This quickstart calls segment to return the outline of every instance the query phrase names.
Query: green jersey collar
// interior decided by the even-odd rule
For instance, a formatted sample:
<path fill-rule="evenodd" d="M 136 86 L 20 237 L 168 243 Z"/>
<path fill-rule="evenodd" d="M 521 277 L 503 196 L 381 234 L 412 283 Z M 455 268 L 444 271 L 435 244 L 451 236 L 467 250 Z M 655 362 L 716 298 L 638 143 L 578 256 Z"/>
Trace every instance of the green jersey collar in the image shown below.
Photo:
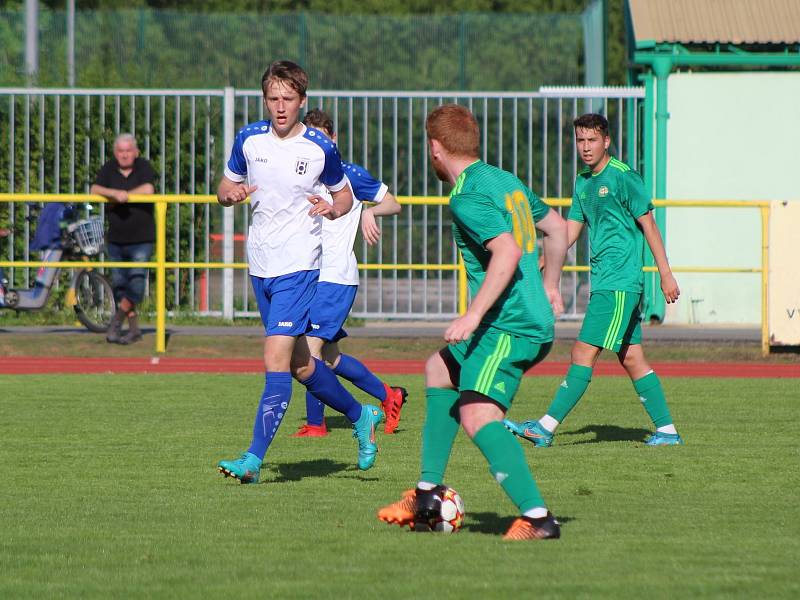
<path fill-rule="evenodd" d="M 476 159 L 475 161 L 466 167 L 458 177 L 450 194 L 450 198 L 451 197 L 460 193 L 467 175 L 467 171 L 471 169 L 475 165 L 481 162 L 480 159 Z"/>
<path fill-rule="evenodd" d="M 592 177 L 596 177 L 600 175 L 607 169 L 609 165 L 613 160 L 613 156 L 609 155 L 609 159 L 606 163 L 601 171 L 597 173 L 592 172 Z"/>

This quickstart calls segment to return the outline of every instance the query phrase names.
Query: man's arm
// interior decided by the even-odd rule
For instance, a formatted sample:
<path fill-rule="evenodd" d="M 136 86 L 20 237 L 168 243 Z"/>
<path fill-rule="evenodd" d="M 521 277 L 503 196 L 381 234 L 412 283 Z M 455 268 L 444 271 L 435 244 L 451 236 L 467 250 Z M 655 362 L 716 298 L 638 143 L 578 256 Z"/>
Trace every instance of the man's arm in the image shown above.
<path fill-rule="evenodd" d="M 544 289 L 555 315 L 561 314 L 564 310 L 563 303 L 560 293 L 560 284 L 561 272 L 565 259 L 568 246 L 568 229 L 567 224 L 557 211 L 551 209 L 544 218 L 535 223 L 537 228 L 544 233 L 543 246 L 544 262 L 543 281 Z"/>
<path fill-rule="evenodd" d="M 471 303 L 466 313 L 452 322 L 447 329 L 443 338 L 449 343 L 453 343 L 465 340 L 473 333 L 486 313 L 495 303 L 510 283 L 523 253 L 511 233 L 503 233 L 486 242 L 485 246 L 491 255 L 483 283 Z"/>
<path fill-rule="evenodd" d="M 584 223 L 582 222 L 571 220 L 567 220 L 567 238 L 568 248 L 572 247 L 580 236 L 584 226 Z"/>
<path fill-rule="evenodd" d="M 223 176 L 218 187 L 217 194 L 218 201 L 222 206 L 229 207 L 244 202 L 248 196 L 257 190 L 258 186 L 249 186 L 244 182 L 235 182 L 225 176 Z"/>
<path fill-rule="evenodd" d="M 672 273 L 666 254 L 662 238 L 651 212 L 649 211 L 637 219 L 642 229 L 657 266 L 661 280 L 661 288 L 667 303 L 674 303 L 678 298 L 680 294 L 679 287 L 675 278 Z"/>
<path fill-rule="evenodd" d="M 105 197 L 113 202 L 124 203 L 128 201 L 128 191 L 110 188 L 97 184 L 93 184 L 90 189 L 90 194 L 97 194 Z"/>
<path fill-rule="evenodd" d="M 344 187 L 337 191 L 330 191 L 332 199 L 332 204 L 327 202 L 322 196 L 316 195 L 309 196 L 308 200 L 313 206 L 309 212 L 309 216 L 323 216 L 331 220 L 333 220 L 349 212 L 352 207 L 353 201 L 352 193 L 349 185 L 344 185 Z"/>
<path fill-rule="evenodd" d="M 145 183 L 129 190 L 125 190 L 110 188 L 97 184 L 93 184 L 90 189 L 90 193 L 104 196 L 113 202 L 122 203 L 126 203 L 129 199 L 129 195 L 134 194 L 153 194 L 155 190 L 154 186 L 150 183 Z"/>
<path fill-rule="evenodd" d="M 377 243 L 381 235 L 381 231 L 376 221 L 376 217 L 389 216 L 399 214 L 402 208 L 396 198 L 390 192 L 386 192 L 381 202 L 364 210 L 362 213 L 361 227 L 364 238 L 370 246 Z"/>
<path fill-rule="evenodd" d="M 127 192 L 129 194 L 142 194 L 140 195 L 155 194 L 155 189 L 153 183 L 144 183 L 132 189 Z"/>

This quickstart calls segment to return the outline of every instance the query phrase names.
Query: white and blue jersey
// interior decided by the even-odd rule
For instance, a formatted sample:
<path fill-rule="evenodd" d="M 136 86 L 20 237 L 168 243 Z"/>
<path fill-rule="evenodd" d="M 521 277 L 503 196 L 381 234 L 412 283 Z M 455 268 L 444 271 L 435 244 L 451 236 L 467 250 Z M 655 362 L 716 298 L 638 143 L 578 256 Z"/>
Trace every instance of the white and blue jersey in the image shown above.
<path fill-rule="evenodd" d="M 284 140 L 274 134 L 269 120 L 263 120 L 248 125 L 240 130 L 236 137 L 224 175 L 233 182 L 243 182 L 259 188 L 251 195 L 252 222 L 248 234 L 247 251 L 250 274 L 259 277 L 270 278 L 300 271 L 319 269 L 321 264 L 322 222 L 328 220 L 321 217 L 312 217 L 307 214 L 311 208 L 308 197 L 325 189 L 335 192 L 344 188 L 347 182 L 338 150 L 329 138 L 314 128 L 304 127 L 302 133 Z"/>
<path fill-rule="evenodd" d="M 365 168 L 342 161 L 342 166 L 350 183 L 355 201 L 350 212 L 333 221 L 327 220 L 323 222 L 322 239 L 322 266 L 313 303 L 310 310 L 311 324 L 312 329 L 307 335 L 321 338 L 327 341 L 335 342 L 348 335 L 342 327 L 349 313 L 355 298 L 359 281 L 357 261 L 352 249 L 359 225 L 363 201 L 381 202 L 388 190 L 387 186 L 373 177 Z"/>
<path fill-rule="evenodd" d="M 350 183 L 355 201 L 349 213 L 334 220 L 324 220 L 322 226 L 322 261 L 319 281 L 348 285 L 359 285 L 359 280 L 357 262 L 353 247 L 359 226 L 363 200 L 380 203 L 388 190 L 385 184 L 377 180 L 363 167 L 341 161 L 342 168 Z"/>

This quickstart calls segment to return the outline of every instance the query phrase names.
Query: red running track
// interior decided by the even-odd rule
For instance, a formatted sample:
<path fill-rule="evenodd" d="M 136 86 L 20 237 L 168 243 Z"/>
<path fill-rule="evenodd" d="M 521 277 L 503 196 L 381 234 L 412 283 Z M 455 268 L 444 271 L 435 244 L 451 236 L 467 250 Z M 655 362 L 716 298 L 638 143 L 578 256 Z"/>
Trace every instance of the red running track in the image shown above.
<path fill-rule="evenodd" d="M 55 357 L 2 357 L 0 361 L 0 374 L 72 374 L 105 373 L 260 373 L 264 370 L 261 361 L 256 359 L 202 359 L 167 357 L 151 358 Z M 687 363 L 666 362 L 652 364 L 659 376 L 692 377 L 768 378 L 800 378 L 800 363 L 782 364 L 750 363 Z M 377 374 L 423 374 L 424 360 L 368 360 L 364 363 Z M 564 375 L 569 363 L 545 361 L 530 371 L 527 375 Z M 618 362 L 598 362 L 594 372 L 598 375 L 625 375 Z"/>

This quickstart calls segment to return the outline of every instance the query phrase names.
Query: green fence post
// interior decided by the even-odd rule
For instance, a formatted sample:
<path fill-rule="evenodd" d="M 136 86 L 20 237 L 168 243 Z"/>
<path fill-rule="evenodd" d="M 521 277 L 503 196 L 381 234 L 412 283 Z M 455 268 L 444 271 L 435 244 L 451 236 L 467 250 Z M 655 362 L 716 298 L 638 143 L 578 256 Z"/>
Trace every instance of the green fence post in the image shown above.
<path fill-rule="evenodd" d="M 672 66 L 672 61 L 669 55 L 657 56 L 652 65 L 657 81 L 657 100 L 655 117 L 656 123 L 655 185 L 655 199 L 666 199 L 667 151 L 667 122 L 669 117 L 668 108 L 668 79 Z M 665 310 L 665 301 L 660 291 L 660 277 L 657 273 L 653 277 L 654 290 L 650 312 L 645 316 L 663 321 Z M 663 206 L 655 209 L 655 219 L 666 246 L 666 210 Z"/>
<path fill-rule="evenodd" d="M 643 176 L 646 188 L 650 194 L 654 195 L 654 164 L 653 160 L 654 140 L 654 79 L 652 73 L 648 71 L 647 73 L 640 75 L 640 81 L 644 82 L 645 93 L 642 122 L 642 135 L 643 139 L 641 152 L 642 158 L 640 170 Z M 653 312 L 653 308 L 660 289 L 656 282 L 656 274 L 648 272 L 645 275 L 643 316 L 648 319 Z M 653 267 L 654 261 L 650 249 L 645 245 L 644 265 Z"/>

